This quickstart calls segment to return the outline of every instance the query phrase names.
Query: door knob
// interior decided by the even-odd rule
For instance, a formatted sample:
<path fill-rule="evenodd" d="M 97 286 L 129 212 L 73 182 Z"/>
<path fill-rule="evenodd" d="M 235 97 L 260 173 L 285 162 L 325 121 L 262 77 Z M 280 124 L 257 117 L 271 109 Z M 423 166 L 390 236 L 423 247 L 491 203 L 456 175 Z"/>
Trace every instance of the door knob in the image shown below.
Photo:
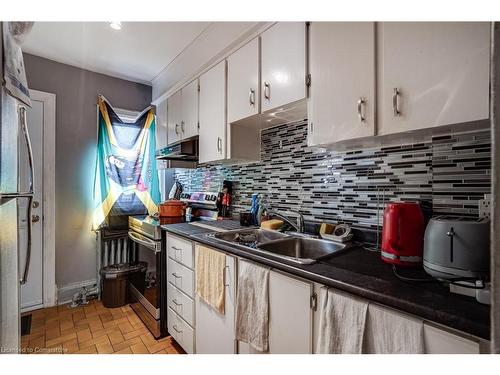
<path fill-rule="evenodd" d="M 32 215 L 32 222 L 35 223 L 40 221 L 40 216 L 38 215 Z"/>

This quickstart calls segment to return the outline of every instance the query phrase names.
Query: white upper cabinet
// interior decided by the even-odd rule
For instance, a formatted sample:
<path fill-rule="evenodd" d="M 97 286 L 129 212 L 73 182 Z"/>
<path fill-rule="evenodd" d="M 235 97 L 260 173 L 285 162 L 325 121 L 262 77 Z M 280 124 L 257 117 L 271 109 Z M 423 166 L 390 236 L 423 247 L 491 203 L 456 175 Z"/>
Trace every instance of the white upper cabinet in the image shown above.
<path fill-rule="evenodd" d="M 196 79 L 181 89 L 182 99 L 182 113 L 181 124 L 182 138 L 184 139 L 192 137 L 198 135 L 198 80 Z"/>
<path fill-rule="evenodd" d="M 262 85 L 261 83 L 262 112 L 277 108 L 284 105 L 306 98 L 306 85 L 305 81 L 306 69 L 306 24 L 299 22 L 280 22 L 275 25 L 261 34 L 261 65 Z"/>
<path fill-rule="evenodd" d="M 375 26 L 373 22 L 313 22 L 310 27 L 309 34 L 309 51 L 311 82 L 308 104 L 308 115 L 309 125 L 308 142 L 309 146 L 317 146 L 345 140 L 375 135 Z"/>
<path fill-rule="evenodd" d="M 174 143 L 182 139 L 181 123 L 182 111 L 182 100 L 181 91 L 179 90 L 174 94 L 167 99 L 167 136 L 168 144 Z"/>
<path fill-rule="evenodd" d="M 158 150 L 163 148 L 167 146 L 167 100 L 163 100 L 156 105 L 156 149 Z"/>
<path fill-rule="evenodd" d="M 490 23 L 470 22 L 409 22 L 395 23 L 379 23 L 378 35 L 379 55 L 379 109 L 380 113 L 379 134 L 388 134 L 489 118 Z"/>
<path fill-rule="evenodd" d="M 199 162 L 202 163 L 217 161 L 226 158 L 226 61 L 222 61 L 205 73 L 200 76 L 199 81 L 200 85 L 199 102 L 199 120 L 200 124 L 199 133 Z"/>
<path fill-rule="evenodd" d="M 255 38 L 247 44 L 229 56 L 227 60 L 228 78 L 228 98 L 228 122 L 231 123 L 259 113 L 260 98 L 259 91 L 259 38 Z"/>

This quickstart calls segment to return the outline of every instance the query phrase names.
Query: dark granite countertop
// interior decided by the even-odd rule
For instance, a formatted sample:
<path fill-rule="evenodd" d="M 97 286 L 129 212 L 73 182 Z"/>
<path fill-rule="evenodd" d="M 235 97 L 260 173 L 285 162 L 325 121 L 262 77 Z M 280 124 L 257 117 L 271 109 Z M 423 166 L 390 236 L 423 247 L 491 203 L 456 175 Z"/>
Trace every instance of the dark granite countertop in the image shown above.
<path fill-rule="evenodd" d="M 356 247 L 317 263 L 309 265 L 301 265 L 288 263 L 221 243 L 204 234 L 214 231 L 187 223 L 161 226 L 164 230 L 219 249 L 234 255 L 252 260 L 276 269 L 291 273 L 297 276 L 342 290 L 376 302 L 473 335 L 488 340 L 490 336 L 490 306 L 479 304 L 474 298 L 450 293 L 448 287 L 436 282 L 427 283 L 405 282 L 395 276 L 391 266 L 381 261 L 379 253 L 369 251 L 360 246 Z M 428 277 L 423 271 L 400 270 L 404 274 L 410 273 L 410 277 Z"/>

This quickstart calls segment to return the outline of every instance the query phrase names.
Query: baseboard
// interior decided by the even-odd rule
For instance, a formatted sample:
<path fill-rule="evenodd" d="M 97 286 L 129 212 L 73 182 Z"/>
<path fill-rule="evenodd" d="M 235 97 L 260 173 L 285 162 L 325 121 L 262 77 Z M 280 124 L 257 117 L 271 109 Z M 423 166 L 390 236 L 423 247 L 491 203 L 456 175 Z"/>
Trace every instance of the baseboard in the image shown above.
<path fill-rule="evenodd" d="M 57 304 L 62 305 L 71 302 L 74 294 L 78 292 L 81 288 L 86 287 L 91 287 L 97 283 L 96 279 L 89 280 L 84 280 L 84 281 L 67 284 L 58 288 L 58 299 Z"/>

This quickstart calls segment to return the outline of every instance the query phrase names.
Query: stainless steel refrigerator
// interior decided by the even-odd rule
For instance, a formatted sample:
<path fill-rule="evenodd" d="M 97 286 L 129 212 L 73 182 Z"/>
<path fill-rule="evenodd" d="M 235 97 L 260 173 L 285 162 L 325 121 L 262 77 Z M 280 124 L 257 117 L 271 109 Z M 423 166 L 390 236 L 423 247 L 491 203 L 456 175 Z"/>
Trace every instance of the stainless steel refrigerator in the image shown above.
<path fill-rule="evenodd" d="M 20 344 L 20 310 L 19 306 L 20 294 L 20 284 L 25 282 L 29 267 L 31 247 L 31 226 L 33 191 L 33 175 L 31 146 L 26 121 L 26 105 L 12 95 L 13 89 L 7 90 L 5 83 L 8 79 L 10 84 L 16 80 L 4 73 L 6 54 L 4 36 L 5 30 L 0 21 L 0 97 L 1 101 L 0 114 L 0 354 L 18 352 Z M 29 155 L 30 171 L 29 182 L 27 186 L 19 186 L 18 165 L 18 148 L 19 142 L 26 142 Z M 19 215 L 26 215 L 27 225 L 26 261 L 19 265 L 18 230 L 18 219 Z M 18 212 L 18 202 L 23 199 L 27 200 L 26 212 Z M 17 85 L 17 89 L 27 90 L 27 86 Z M 23 57 L 19 49 L 17 54 Z"/>

